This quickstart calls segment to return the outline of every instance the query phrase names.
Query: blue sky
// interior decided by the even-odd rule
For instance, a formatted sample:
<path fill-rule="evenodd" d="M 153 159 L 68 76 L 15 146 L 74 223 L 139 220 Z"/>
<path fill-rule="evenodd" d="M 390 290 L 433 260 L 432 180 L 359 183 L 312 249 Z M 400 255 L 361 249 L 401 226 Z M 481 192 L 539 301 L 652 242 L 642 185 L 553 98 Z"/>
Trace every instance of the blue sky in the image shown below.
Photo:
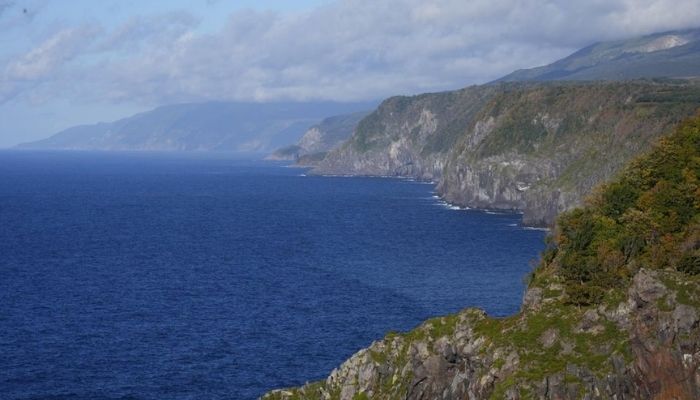
<path fill-rule="evenodd" d="M 224 26 L 231 13 L 247 9 L 288 13 L 297 13 L 322 5 L 325 0 L 297 0 L 293 1 L 247 0 L 226 1 L 222 0 L 193 0 L 141 1 L 123 0 L 119 1 L 89 0 L 20 0 L 14 1 L 0 0 L 0 61 L 10 60 L 34 47 L 55 32 L 63 28 L 92 24 L 106 30 L 117 29 L 135 17 L 153 17 L 172 12 L 183 11 L 192 15 L 195 22 L 191 31 L 201 34 L 210 34 L 219 30 Z M 0 148 L 45 137 L 67 127 L 79 124 L 117 119 L 159 105 L 160 102 L 133 102 L 125 101 L 113 102 L 85 101 L 67 96 L 57 95 L 48 100 L 23 100 L 4 102 L 0 107 L 0 144 Z"/>
<path fill-rule="evenodd" d="M 122 1 L 46 0 L 0 0 L 0 148 L 42 138 L 72 125 L 112 120 L 164 104 L 214 100 L 269 101 L 332 100 L 343 101 L 376 99 L 394 95 L 451 89 L 489 81 L 515 69 L 543 65 L 596 41 L 624 38 L 653 32 L 697 26 L 700 19 L 700 2 L 696 0 L 596 0 L 574 1 L 538 0 L 405 0 L 383 1 L 376 0 L 234 1 L 216 0 Z"/>

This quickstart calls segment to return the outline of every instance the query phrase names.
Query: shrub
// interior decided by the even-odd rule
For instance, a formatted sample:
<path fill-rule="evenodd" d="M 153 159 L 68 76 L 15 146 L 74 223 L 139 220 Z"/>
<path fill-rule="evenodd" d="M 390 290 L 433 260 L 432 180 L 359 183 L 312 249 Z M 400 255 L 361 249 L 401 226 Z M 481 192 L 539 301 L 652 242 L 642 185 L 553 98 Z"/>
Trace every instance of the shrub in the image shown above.
<path fill-rule="evenodd" d="M 569 302 L 580 305 L 595 304 L 601 300 L 606 289 L 623 286 L 637 267 L 664 268 L 675 265 L 678 270 L 690 274 L 700 274 L 700 262 L 698 246 L 700 213 L 700 115 L 680 125 L 676 132 L 666 137 L 647 155 L 636 160 L 621 174 L 620 178 L 598 189 L 586 207 L 566 212 L 558 219 L 556 228 L 542 261 L 546 265 L 555 265 L 564 280 Z"/>

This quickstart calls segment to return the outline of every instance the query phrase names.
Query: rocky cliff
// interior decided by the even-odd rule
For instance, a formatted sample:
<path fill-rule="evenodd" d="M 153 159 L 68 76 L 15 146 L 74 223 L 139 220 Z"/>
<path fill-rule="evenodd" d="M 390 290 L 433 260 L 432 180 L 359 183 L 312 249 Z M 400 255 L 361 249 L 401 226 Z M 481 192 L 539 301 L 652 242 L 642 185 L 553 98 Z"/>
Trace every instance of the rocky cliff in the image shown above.
<path fill-rule="evenodd" d="M 436 181 L 438 192 L 448 201 L 462 206 L 524 211 L 524 224 L 549 226 L 557 214 L 580 204 L 581 198 L 597 184 L 614 176 L 625 162 L 648 148 L 654 140 L 700 108 L 700 85 L 685 81 L 639 81 L 620 83 L 553 83 L 537 84 L 507 83 L 470 87 L 456 91 L 407 97 L 394 97 L 383 102 L 378 109 L 360 122 L 353 136 L 341 147 L 329 153 L 313 172 L 321 174 L 404 176 Z"/>
<path fill-rule="evenodd" d="M 563 214 L 558 220 L 538 268 L 532 273 L 521 312 L 511 317 L 495 319 L 476 309 L 467 309 L 455 315 L 431 319 L 408 333 L 392 333 L 356 354 L 331 373 L 327 380 L 265 394 L 264 399 L 531 399 L 700 399 L 700 116 L 684 124 L 654 147 L 650 154 L 635 161 L 612 182 L 594 191 L 584 207 Z"/>
<path fill-rule="evenodd" d="M 359 112 L 351 114 L 330 117 L 325 119 L 318 124 L 311 126 L 298 141 L 296 144 L 288 146 L 278 149 L 267 157 L 268 160 L 279 160 L 294 161 L 299 165 L 312 165 L 322 160 L 328 151 L 332 150 L 338 147 L 352 135 L 357 125 L 370 112 Z"/>
<path fill-rule="evenodd" d="M 695 399 L 700 398 L 700 347 L 697 305 L 679 303 L 680 293 L 673 287 L 683 287 L 684 293 L 693 292 L 693 302 L 700 300 L 700 287 L 697 280 L 687 283 L 673 275 L 643 270 L 637 273 L 629 290 L 617 305 L 610 304 L 584 310 L 561 304 L 558 299 L 560 288 L 554 284 L 543 290 L 531 289 L 526 311 L 516 316 L 501 320 L 491 319 L 480 310 L 468 309 L 456 315 L 433 319 L 406 334 L 392 334 L 356 354 L 337 369 L 324 381 L 310 384 L 298 389 L 279 390 L 266 395 L 265 399 L 526 399 L 530 398 L 549 399 Z"/>

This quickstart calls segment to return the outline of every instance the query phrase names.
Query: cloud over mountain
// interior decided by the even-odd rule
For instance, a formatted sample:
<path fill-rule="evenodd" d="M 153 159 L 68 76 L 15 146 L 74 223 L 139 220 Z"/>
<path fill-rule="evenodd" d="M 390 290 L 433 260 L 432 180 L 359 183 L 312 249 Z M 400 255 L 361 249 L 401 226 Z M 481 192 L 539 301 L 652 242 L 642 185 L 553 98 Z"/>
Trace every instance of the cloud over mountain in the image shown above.
<path fill-rule="evenodd" d="M 252 100 L 303 100 L 316 99 L 355 100 L 453 88 L 494 79 L 513 70 L 547 63 L 591 42 L 694 26 L 700 19 L 700 3 L 696 0 L 622 0 L 564 1 L 530 0 L 513 2 L 486 0 L 469 1 L 453 0 L 440 1 L 408 0 L 381 2 L 366 0 L 341 0 L 301 12 L 281 12 L 242 10 L 234 12 L 222 28 L 213 32 L 200 29 L 198 16 L 187 11 L 170 12 L 159 15 L 135 16 L 114 27 L 105 27 L 88 20 L 77 26 L 54 26 L 27 47 L 0 58 L 0 101 L 20 100 L 41 102 L 59 95 L 79 101 L 103 100 L 152 104 L 219 99 Z M 11 17 L 12 2 L 0 3 L 0 25 Z"/>

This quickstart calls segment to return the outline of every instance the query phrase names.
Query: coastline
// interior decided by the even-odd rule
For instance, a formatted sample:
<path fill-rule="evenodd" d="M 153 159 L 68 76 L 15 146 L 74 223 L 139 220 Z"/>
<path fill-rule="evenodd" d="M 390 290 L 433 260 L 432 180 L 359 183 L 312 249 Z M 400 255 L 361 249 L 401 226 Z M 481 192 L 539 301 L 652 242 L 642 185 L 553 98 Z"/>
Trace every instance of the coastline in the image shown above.
<path fill-rule="evenodd" d="M 314 166 L 305 166 L 292 163 L 285 167 L 304 169 L 306 168 L 308 173 L 302 174 L 302 176 L 312 176 L 342 178 L 364 178 L 395 179 L 404 181 L 415 182 L 420 184 L 433 185 L 434 198 L 444 205 L 448 209 L 456 211 L 462 211 L 469 210 L 483 212 L 487 214 L 517 214 L 524 215 L 525 211 L 520 209 L 509 209 L 482 207 L 473 207 L 467 204 L 454 203 L 446 200 L 444 195 L 439 192 L 438 187 L 440 182 L 433 180 L 419 178 L 421 177 L 402 175 L 383 175 L 361 174 L 340 174 L 318 173 L 314 172 Z M 521 216 L 520 227 L 526 229 L 539 230 L 548 232 L 551 231 L 551 227 L 534 224 L 528 224 L 524 223 Z"/>

